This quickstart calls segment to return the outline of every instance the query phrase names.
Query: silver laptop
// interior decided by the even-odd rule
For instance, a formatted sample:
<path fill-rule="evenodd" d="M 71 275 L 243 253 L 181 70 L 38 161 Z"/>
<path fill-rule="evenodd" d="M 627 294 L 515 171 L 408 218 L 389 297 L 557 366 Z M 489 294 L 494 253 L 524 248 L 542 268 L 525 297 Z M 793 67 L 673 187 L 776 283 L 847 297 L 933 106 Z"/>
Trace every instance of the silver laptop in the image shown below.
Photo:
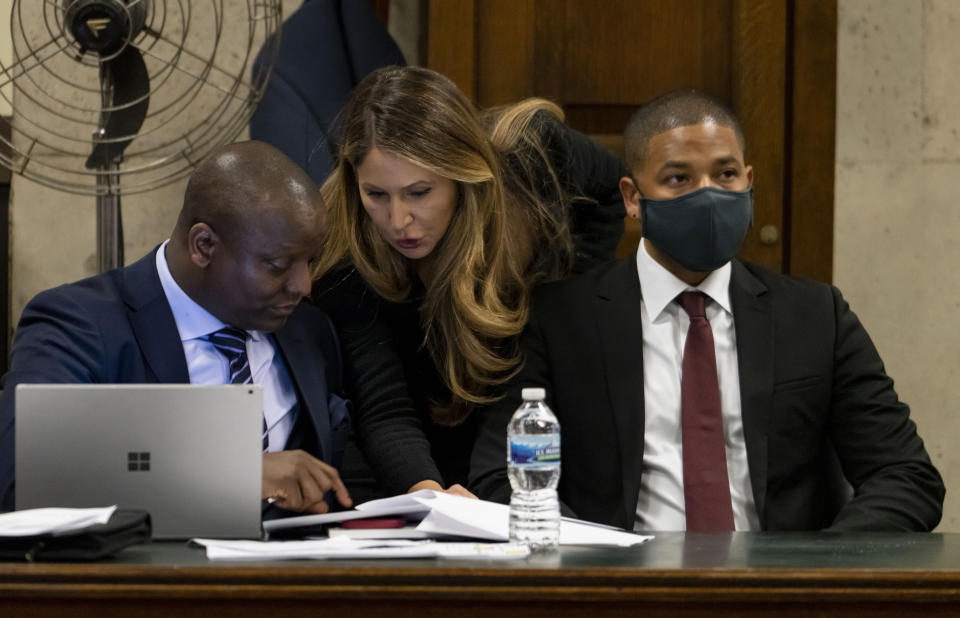
<path fill-rule="evenodd" d="M 258 538 L 260 533 L 262 390 L 254 385 L 146 385 L 142 384 L 76 385 L 21 384 L 16 387 L 15 429 L 16 508 L 55 507 L 98 507 L 111 505 L 148 511 L 152 518 L 154 538 L 186 538 L 199 537 Z"/>

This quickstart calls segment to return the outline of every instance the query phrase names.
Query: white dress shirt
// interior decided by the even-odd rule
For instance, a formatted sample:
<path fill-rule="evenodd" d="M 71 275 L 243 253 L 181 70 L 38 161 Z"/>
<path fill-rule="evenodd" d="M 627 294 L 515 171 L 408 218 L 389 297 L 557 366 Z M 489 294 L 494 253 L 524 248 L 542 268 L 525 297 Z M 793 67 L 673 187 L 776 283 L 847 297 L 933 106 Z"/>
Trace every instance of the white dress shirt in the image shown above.
<path fill-rule="evenodd" d="M 642 240 L 637 252 L 637 265 L 642 294 L 641 319 L 643 338 L 643 371 L 645 423 L 642 479 L 634 529 L 640 531 L 684 530 L 686 526 L 684 497 L 681 422 L 681 387 L 683 350 L 690 321 L 688 316 L 675 300 L 677 295 L 688 290 L 699 290 L 707 295 L 706 312 L 714 338 L 730 491 L 736 530 L 759 530 L 759 521 L 754 503 L 746 453 L 741 411 L 736 339 L 729 289 L 731 267 L 729 263 L 711 273 L 695 289 L 678 279 L 649 255 Z"/>
<path fill-rule="evenodd" d="M 207 338 L 210 334 L 228 326 L 212 315 L 189 297 L 172 277 L 165 256 L 168 239 L 159 249 L 156 256 L 156 266 L 162 287 L 173 314 L 181 339 L 186 359 L 191 384 L 230 384 L 229 362 Z M 296 421 L 297 397 L 292 381 L 271 337 L 262 331 L 247 331 L 249 336 L 246 345 L 253 383 L 262 386 L 264 401 L 264 418 L 268 428 L 269 438 L 268 451 L 282 451 Z"/>

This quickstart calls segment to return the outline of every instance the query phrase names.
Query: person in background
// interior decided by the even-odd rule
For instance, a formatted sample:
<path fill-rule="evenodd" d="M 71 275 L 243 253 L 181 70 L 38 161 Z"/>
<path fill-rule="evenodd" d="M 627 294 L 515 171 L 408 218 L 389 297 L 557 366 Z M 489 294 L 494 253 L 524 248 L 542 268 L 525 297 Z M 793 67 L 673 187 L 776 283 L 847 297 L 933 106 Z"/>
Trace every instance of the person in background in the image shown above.
<path fill-rule="evenodd" d="M 341 506 L 351 506 L 350 496 L 335 468 L 351 428 L 346 402 L 338 396 L 341 366 L 339 344 L 329 320 L 318 308 L 299 303 L 311 290 L 310 266 L 321 240 L 324 209 L 318 188 L 302 170 L 276 149 L 258 141 L 225 145 L 196 168 L 186 190 L 182 209 L 170 238 L 135 264 L 39 293 L 24 309 L 14 337 L 10 370 L 3 380 L 4 395 L 0 404 L 0 487 L 3 509 L 14 509 L 14 393 L 18 383 L 257 383 L 264 391 L 264 440 L 262 496 L 284 510 L 322 512 L 331 507 L 329 490 Z M 265 515 L 277 514 L 265 501 Z"/>
<path fill-rule="evenodd" d="M 561 109 L 546 100 L 532 99 L 480 114 L 449 79 L 426 68 L 390 67 L 373 72 L 359 84 L 342 113 L 341 141 L 335 170 L 322 187 L 329 219 L 312 297 L 333 317 L 344 346 L 348 393 L 355 404 L 354 421 L 359 444 L 388 494 L 427 488 L 463 493 L 475 429 L 474 408 L 498 399 L 503 383 L 519 369 L 521 359 L 516 339 L 527 320 L 530 291 L 538 284 L 613 258 L 623 228 L 624 208 L 616 185 L 626 169 L 617 158 L 563 124 Z"/>
<path fill-rule="evenodd" d="M 524 386 L 544 387 L 562 428 L 560 500 L 577 517 L 639 531 L 826 530 L 932 530 L 940 520 L 945 488 L 866 331 L 835 287 L 778 274 L 735 258 L 752 222 L 753 168 L 745 163 L 743 135 L 736 117 L 725 105 L 697 92 L 675 92 L 657 99 L 638 110 L 625 130 L 625 149 L 632 174 L 619 181 L 628 213 L 643 223 L 643 240 L 634 255 L 568 281 L 542 286 L 537 292 L 521 346 L 527 361 L 505 398 L 483 414 L 472 462 L 470 487 L 482 498 L 507 502 L 511 496 L 504 459 L 506 428 Z"/>

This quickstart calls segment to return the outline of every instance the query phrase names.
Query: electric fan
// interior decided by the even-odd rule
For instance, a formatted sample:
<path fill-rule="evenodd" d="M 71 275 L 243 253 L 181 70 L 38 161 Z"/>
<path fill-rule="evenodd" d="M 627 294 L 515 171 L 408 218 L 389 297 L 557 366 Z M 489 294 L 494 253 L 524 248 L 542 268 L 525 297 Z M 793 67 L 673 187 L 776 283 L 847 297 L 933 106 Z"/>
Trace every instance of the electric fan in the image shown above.
<path fill-rule="evenodd" d="M 123 264 L 120 195 L 148 191 L 187 176 L 196 164 L 218 146 L 233 141 L 244 128 L 261 97 L 279 49 L 279 29 L 282 18 L 281 0 L 12 0 L 10 36 L 13 58 L 8 67 L 0 63 L 0 94 L 14 107 L 10 138 L 0 149 L 0 162 L 16 174 L 64 192 L 97 196 L 98 266 L 103 270 Z"/>

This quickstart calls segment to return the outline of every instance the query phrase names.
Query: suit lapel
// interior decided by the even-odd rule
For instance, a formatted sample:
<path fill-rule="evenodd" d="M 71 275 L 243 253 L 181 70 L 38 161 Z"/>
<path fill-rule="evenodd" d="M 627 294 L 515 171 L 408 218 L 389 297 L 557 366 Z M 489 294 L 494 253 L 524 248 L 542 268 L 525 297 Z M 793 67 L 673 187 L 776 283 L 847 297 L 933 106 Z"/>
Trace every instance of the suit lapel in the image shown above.
<path fill-rule="evenodd" d="M 641 294 L 635 255 L 619 260 L 599 281 L 594 301 L 597 312 L 597 330 L 600 337 L 609 397 L 613 411 L 620 451 L 623 503 L 627 526 L 633 521 L 641 481 L 644 435 L 644 404 L 641 317 L 640 319 Z"/>
<path fill-rule="evenodd" d="M 309 342 L 298 327 L 298 311 L 288 319 L 288 323 L 274 334 L 279 349 L 285 361 L 298 394 L 301 414 L 309 413 L 321 452 L 316 455 L 324 461 L 329 461 L 332 454 L 331 431 L 327 399 L 327 386 L 324 378 L 326 365 L 322 354 L 310 347 Z"/>
<path fill-rule="evenodd" d="M 190 379 L 183 348 L 173 315 L 160 282 L 155 263 L 157 248 L 149 254 L 123 270 L 121 286 L 127 309 L 128 317 L 146 363 L 159 383 L 189 383 Z"/>
<path fill-rule="evenodd" d="M 766 527 L 765 507 L 767 472 L 767 443 L 769 416 L 772 405 L 774 347 L 772 302 L 765 285 L 751 273 L 737 260 L 733 260 L 730 292 L 735 324 L 741 401 L 741 408 L 749 468 L 755 504 L 762 528 Z"/>

